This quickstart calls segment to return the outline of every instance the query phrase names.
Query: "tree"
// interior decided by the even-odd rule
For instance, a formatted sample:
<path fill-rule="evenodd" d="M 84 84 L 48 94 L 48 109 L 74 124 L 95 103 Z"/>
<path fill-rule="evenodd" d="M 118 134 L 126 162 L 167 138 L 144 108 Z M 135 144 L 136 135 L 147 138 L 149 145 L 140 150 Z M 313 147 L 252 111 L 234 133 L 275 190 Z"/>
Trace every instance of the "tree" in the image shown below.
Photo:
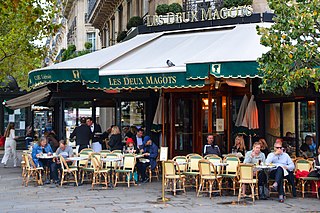
<path fill-rule="evenodd" d="M 261 36 L 261 44 L 271 48 L 268 52 L 264 54 L 258 60 L 260 68 L 260 72 L 263 76 L 262 83 L 259 87 L 264 91 L 269 91 L 276 94 L 284 94 L 288 95 L 294 92 L 295 88 L 305 88 L 313 85 L 317 91 L 319 90 L 320 80 L 320 7 L 319 0 L 302 0 L 298 1 L 268 0 L 270 8 L 274 11 L 275 15 L 274 19 L 275 23 L 269 28 L 257 27 L 258 32 Z"/>
<path fill-rule="evenodd" d="M 4 81 L 9 74 L 13 76 L 17 81 L 20 87 L 25 88 L 27 87 L 26 77 L 28 72 L 36 68 L 40 67 L 45 57 L 47 51 L 45 47 L 40 45 L 40 41 L 53 35 L 59 27 L 59 24 L 55 22 L 56 14 L 59 14 L 59 8 L 57 5 L 56 0 L 48 0 L 44 1 L 38 0 L 0 0 L 0 77 L 0 81 Z"/>

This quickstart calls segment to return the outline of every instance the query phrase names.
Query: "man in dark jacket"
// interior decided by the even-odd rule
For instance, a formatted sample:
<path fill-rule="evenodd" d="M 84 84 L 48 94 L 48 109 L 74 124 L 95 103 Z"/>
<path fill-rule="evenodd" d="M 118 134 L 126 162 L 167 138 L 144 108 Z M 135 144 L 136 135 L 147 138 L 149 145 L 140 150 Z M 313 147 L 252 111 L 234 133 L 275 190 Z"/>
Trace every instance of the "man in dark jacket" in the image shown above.
<path fill-rule="evenodd" d="M 80 126 L 76 127 L 70 136 L 70 139 L 74 139 L 72 138 L 76 137 L 76 143 L 78 152 L 85 148 L 88 148 L 90 144 L 90 140 L 92 139 L 93 135 L 89 126 L 87 126 L 86 122 L 86 118 L 82 117 L 81 119 L 80 117 Z"/>
<path fill-rule="evenodd" d="M 143 138 L 144 131 L 141 127 L 140 129 L 138 129 L 137 133 L 132 138 L 134 142 L 138 148 L 139 150 L 143 148 L 143 146 L 144 136 Z"/>
<path fill-rule="evenodd" d="M 141 176 L 141 181 L 144 182 L 148 182 L 149 180 L 147 177 L 146 173 L 146 169 L 150 164 L 151 168 L 151 169 L 153 172 L 157 164 L 156 160 L 158 155 L 158 148 L 156 144 L 154 144 L 149 136 L 145 136 L 143 142 L 143 157 L 149 160 L 149 162 L 138 162 L 137 165 L 138 171 Z"/>
<path fill-rule="evenodd" d="M 204 146 L 203 153 L 204 156 L 209 154 L 213 154 L 217 155 L 221 157 L 221 153 L 219 147 L 214 142 L 214 136 L 211 134 L 210 133 L 207 137 L 207 144 Z"/>

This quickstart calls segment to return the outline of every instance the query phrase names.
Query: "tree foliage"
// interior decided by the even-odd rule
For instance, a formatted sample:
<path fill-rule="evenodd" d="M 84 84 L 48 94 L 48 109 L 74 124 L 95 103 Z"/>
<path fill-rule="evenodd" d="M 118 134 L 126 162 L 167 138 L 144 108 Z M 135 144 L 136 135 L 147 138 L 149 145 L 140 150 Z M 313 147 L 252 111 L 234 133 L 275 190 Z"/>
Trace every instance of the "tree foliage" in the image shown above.
<path fill-rule="evenodd" d="M 40 0 L 0 0 L 0 77 L 0 81 L 4 81 L 7 75 L 12 75 L 18 82 L 20 87 L 25 88 L 27 87 L 27 81 L 26 77 L 28 72 L 40 66 L 45 56 L 46 49 L 38 44 L 42 39 L 46 38 L 55 33 L 59 26 L 54 20 L 59 10 L 56 3 L 56 0 L 48 0 L 44 1 Z"/>
<path fill-rule="evenodd" d="M 263 76 L 261 87 L 262 90 L 269 91 L 278 94 L 284 94 L 288 95 L 294 92 L 295 88 L 301 88 L 313 85 L 318 92 L 320 81 L 320 23 L 320 7 L 319 0 L 306 0 L 294 1 L 272 0 L 268 0 L 270 8 L 274 10 L 275 15 L 274 19 L 275 23 L 269 28 L 258 27 L 258 32 L 261 36 L 261 44 L 272 49 L 258 59 L 260 67 L 260 71 Z"/>

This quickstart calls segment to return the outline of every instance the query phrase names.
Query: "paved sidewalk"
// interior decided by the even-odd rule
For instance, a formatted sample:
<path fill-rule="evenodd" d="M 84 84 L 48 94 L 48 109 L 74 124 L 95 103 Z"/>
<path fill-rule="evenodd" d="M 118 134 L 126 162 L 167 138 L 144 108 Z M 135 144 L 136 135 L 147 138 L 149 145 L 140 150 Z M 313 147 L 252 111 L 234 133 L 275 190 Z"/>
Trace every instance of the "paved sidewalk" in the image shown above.
<path fill-rule="evenodd" d="M 157 201 L 161 194 L 161 182 L 156 182 L 148 183 L 128 188 L 124 185 L 120 185 L 113 189 L 103 189 L 96 185 L 95 190 L 91 190 L 91 185 L 87 184 L 77 187 L 70 185 L 66 185 L 57 187 L 53 184 L 41 186 L 35 186 L 33 182 L 27 187 L 22 186 L 21 168 L 4 168 L 0 164 L 0 203 L 1 207 L 0 212 L 74 212 L 128 212 L 132 213 L 141 212 L 145 213 L 154 212 L 197 212 L 201 213 L 210 212 L 243 212 L 247 213 L 260 212 L 266 212 L 270 213 L 275 212 L 320 212 L 320 200 L 313 198 L 289 198 L 283 203 L 276 202 L 276 198 L 264 201 L 257 200 L 254 205 L 250 200 L 244 203 L 236 204 L 237 196 L 231 196 L 214 197 L 211 199 L 205 195 L 198 198 L 193 190 L 187 191 L 186 195 L 180 193 L 174 197 L 169 194 L 165 195 L 171 200 L 165 204 Z M 8 165 L 12 165 L 12 161 Z"/>

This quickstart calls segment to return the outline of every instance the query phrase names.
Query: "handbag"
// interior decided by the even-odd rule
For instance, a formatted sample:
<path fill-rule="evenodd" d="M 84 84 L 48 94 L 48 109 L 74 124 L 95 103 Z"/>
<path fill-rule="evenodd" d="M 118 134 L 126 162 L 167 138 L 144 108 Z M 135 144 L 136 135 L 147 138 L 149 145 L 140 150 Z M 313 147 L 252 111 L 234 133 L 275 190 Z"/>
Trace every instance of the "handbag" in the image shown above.
<path fill-rule="evenodd" d="M 3 147 L 5 143 L 5 137 L 4 136 L 0 136 L 0 147 Z"/>

